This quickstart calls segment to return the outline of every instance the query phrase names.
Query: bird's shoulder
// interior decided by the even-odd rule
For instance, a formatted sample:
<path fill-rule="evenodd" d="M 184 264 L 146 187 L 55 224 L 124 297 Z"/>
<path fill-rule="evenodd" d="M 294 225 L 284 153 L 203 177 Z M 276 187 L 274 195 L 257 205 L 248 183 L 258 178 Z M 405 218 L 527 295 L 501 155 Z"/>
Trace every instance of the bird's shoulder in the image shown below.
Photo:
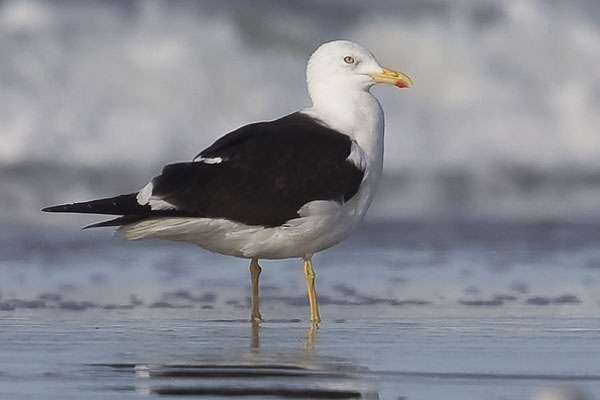
<path fill-rule="evenodd" d="M 352 145 L 352 139 L 347 135 L 330 128 L 321 122 L 301 112 L 296 112 L 272 121 L 258 122 L 243 126 L 223 136 L 194 157 L 193 161 L 214 164 L 229 160 L 250 157 L 261 158 L 269 154 L 275 154 L 281 156 L 296 154 L 299 158 L 304 154 L 331 153 L 332 159 L 340 161 L 345 159 L 350 153 Z"/>

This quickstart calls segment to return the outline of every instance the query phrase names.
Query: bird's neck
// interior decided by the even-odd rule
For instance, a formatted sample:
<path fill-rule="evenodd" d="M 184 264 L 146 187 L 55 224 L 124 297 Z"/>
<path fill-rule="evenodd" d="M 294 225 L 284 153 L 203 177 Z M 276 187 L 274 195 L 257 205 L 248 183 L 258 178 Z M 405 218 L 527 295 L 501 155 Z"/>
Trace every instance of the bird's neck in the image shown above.
<path fill-rule="evenodd" d="M 383 153 L 384 116 L 381 106 L 376 98 L 367 90 L 355 90 L 351 91 L 335 91 L 335 96 L 331 93 L 317 93 L 312 95 L 313 106 L 303 111 L 309 115 L 318 119 L 329 127 L 346 134 L 356 141 L 372 162 L 381 162 Z M 372 167 L 381 168 L 380 164 Z"/>

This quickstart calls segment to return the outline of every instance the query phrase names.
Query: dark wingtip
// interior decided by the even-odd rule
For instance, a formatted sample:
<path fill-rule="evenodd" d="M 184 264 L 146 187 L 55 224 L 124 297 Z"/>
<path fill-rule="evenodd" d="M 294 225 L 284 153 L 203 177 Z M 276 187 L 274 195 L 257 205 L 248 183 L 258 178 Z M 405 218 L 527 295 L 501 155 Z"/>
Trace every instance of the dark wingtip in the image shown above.
<path fill-rule="evenodd" d="M 51 206 L 42 208 L 41 211 L 44 212 L 54 212 L 52 213 L 61 212 L 74 212 L 73 207 L 74 206 L 76 206 L 76 204 L 63 204 L 61 205 Z"/>
<path fill-rule="evenodd" d="M 141 215 L 150 212 L 150 205 L 141 205 L 137 202 L 136 193 L 131 194 L 123 195 L 113 197 L 81 202 L 52 206 L 43 208 L 41 212 L 66 213 L 104 214 L 113 215 L 123 215 L 132 214 Z"/>
<path fill-rule="evenodd" d="M 128 216 L 124 216 L 109 220 L 99 222 L 88 225 L 82 228 L 83 230 L 92 228 L 107 227 L 117 227 L 129 224 L 130 223 L 137 222 L 144 219 L 146 217 L 135 215 L 130 215 Z"/>
<path fill-rule="evenodd" d="M 45 207 L 41 209 L 41 212 L 59 212 L 64 210 L 65 208 L 64 204 L 59 206 L 53 206 Z"/>

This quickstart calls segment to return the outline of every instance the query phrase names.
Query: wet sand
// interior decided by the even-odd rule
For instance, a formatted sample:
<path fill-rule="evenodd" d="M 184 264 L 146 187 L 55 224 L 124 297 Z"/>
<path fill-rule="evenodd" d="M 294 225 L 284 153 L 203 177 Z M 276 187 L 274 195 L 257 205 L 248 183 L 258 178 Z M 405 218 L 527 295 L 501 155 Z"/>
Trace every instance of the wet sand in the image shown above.
<path fill-rule="evenodd" d="M 600 394 L 600 304 L 597 229 L 592 225 L 520 226 L 490 225 L 432 226 L 413 224 L 370 224 L 349 241 L 317 256 L 315 262 L 323 322 L 318 329 L 311 329 L 300 261 L 263 262 L 261 308 L 266 321 L 259 326 L 248 323 L 249 279 L 246 261 L 209 254 L 193 247 L 159 242 L 125 243 L 110 237 L 106 231 L 84 232 L 54 230 L 3 229 L 0 271 L 0 398 L 137 398 L 152 395 L 198 398 L 267 398 L 498 399 L 531 399 L 554 387 L 594 399 Z"/>

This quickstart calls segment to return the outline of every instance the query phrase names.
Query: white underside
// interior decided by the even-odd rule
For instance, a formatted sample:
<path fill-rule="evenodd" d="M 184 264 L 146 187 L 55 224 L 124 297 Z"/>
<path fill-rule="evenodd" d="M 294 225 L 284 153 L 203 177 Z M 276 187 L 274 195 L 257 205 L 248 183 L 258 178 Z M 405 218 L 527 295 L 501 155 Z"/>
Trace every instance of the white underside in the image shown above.
<path fill-rule="evenodd" d="M 337 244 L 353 232 L 364 216 L 373 195 L 372 191 L 376 188 L 367 176 L 357 194 L 349 201 L 343 204 L 335 201 L 315 201 L 305 204 L 299 211 L 300 217 L 291 220 L 279 227 L 252 226 L 220 218 L 154 218 L 121 227 L 116 233 L 129 240 L 156 238 L 187 242 L 217 253 L 245 258 L 278 259 L 308 256 Z"/>

